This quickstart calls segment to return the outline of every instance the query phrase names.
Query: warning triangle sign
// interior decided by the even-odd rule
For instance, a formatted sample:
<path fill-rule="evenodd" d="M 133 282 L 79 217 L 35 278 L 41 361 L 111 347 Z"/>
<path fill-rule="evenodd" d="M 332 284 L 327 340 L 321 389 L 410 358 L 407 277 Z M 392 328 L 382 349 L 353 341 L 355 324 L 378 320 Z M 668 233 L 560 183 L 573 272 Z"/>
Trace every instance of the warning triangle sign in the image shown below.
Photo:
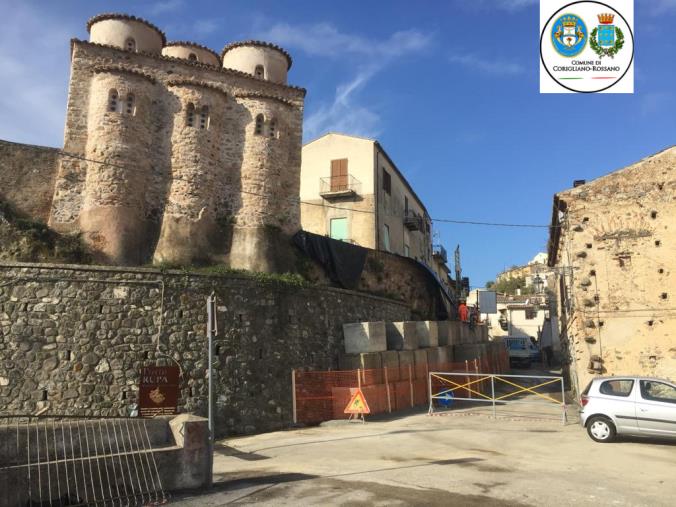
<path fill-rule="evenodd" d="M 370 409 L 362 392 L 361 389 L 358 388 L 351 398 L 349 402 L 344 411 L 344 413 L 349 414 L 370 414 Z"/>

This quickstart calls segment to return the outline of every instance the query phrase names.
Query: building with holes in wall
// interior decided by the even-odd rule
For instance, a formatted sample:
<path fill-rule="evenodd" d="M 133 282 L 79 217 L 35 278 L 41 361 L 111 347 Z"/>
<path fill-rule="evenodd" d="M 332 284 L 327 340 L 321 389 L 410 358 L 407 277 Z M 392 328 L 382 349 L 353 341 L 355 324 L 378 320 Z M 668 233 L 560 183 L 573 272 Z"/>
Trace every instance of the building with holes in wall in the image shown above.
<path fill-rule="evenodd" d="M 448 280 L 447 254 L 443 245 L 432 245 L 432 223 L 426 208 L 409 183 L 379 142 L 372 139 L 337 133 L 329 133 L 304 145 L 302 151 L 300 195 L 301 199 L 301 222 L 303 230 L 359 245 L 370 249 L 386 251 L 415 259 L 429 267 L 446 286 L 450 287 Z"/>
<path fill-rule="evenodd" d="M 184 41 L 168 42 L 163 31 L 147 21 L 125 14 L 101 14 L 88 21 L 89 41 L 71 40 L 71 68 L 63 148 L 52 167 L 36 168 L 45 182 L 36 190 L 41 202 L 49 201 L 34 218 L 43 219 L 58 233 L 79 233 L 100 263 L 117 264 L 224 262 L 232 267 L 263 271 L 287 270 L 292 254 L 288 238 L 300 229 L 299 191 L 304 89 L 287 85 L 287 73 L 293 61 L 288 53 L 278 46 L 258 40 L 227 44 L 219 54 L 199 44 Z M 23 212 L 19 189 L 4 189 L 1 196 Z M 11 172 L 11 160 L 0 160 L 3 172 Z M 289 259 L 284 258 L 285 245 L 289 245 Z"/>
<path fill-rule="evenodd" d="M 549 265 L 555 269 L 558 280 L 560 334 L 574 386 L 582 390 L 594 376 L 602 374 L 610 375 L 637 374 L 676 379 L 676 147 L 672 147 L 630 166 L 589 182 L 576 181 L 574 188 L 555 194 L 549 241 Z"/>

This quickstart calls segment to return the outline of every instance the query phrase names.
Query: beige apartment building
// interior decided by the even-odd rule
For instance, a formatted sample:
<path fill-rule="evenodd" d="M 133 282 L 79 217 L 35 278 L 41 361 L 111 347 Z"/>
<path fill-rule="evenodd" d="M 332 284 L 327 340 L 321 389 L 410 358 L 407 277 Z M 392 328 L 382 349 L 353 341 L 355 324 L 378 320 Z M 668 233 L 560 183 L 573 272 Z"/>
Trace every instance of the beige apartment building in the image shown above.
<path fill-rule="evenodd" d="M 582 390 L 595 375 L 645 375 L 676 379 L 676 242 L 676 147 L 672 147 L 625 168 L 589 182 L 577 181 L 574 188 L 555 194 L 549 242 L 549 265 L 556 268 L 562 345 L 566 346 L 573 385 Z"/>
<path fill-rule="evenodd" d="M 304 145 L 302 151 L 300 195 L 301 199 L 301 225 L 304 230 L 353 243 L 368 248 L 386 251 L 413 258 L 429 266 L 444 283 L 448 283 L 445 248 L 438 246 L 432 247 L 431 219 L 425 207 L 401 172 L 377 140 L 335 133 L 329 133 Z"/>

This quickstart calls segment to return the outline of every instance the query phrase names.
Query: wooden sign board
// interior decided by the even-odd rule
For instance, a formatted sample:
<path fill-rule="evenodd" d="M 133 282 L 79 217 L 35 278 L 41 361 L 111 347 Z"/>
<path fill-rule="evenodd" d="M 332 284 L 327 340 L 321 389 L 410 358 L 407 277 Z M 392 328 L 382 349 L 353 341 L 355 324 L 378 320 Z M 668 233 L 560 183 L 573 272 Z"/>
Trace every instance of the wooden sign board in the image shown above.
<path fill-rule="evenodd" d="M 353 395 L 350 400 L 343 413 L 350 414 L 370 414 L 370 409 L 362 392 L 361 389 L 358 388 Z"/>
<path fill-rule="evenodd" d="M 159 415 L 172 415 L 177 413 L 177 409 L 179 386 L 179 380 L 180 372 L 178 366 L 151 366 L 142 368 L 139 389 L 139 417 L 153 417 Z"/>

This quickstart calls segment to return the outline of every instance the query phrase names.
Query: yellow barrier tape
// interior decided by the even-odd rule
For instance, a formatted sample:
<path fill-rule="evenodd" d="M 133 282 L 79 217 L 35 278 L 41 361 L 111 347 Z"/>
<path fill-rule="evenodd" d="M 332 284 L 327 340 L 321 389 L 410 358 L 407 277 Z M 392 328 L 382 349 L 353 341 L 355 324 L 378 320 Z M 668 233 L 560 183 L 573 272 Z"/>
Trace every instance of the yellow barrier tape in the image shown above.
<path fill-rule="evenodd" d="M 560 405 L 562 402 L 544 394 L 534 391 L 534 389 L 556 382 L 560 382 L 560 379 L 553 379 L 538 385 L 534 386 L 530 388 L 523 386 L 517 384 L 509 381 L 499 376 L 495 376 L 494 378 L 502 381 L 515 387 L 519 388 L 519 390 L 496 398 L 495 397 L 496 401 L 501 400 L 506 398 L 526 391 L 553 402 Z"/>
<path fill-rule="evenodd" d="M 433 397 L 437 397 L 449 392 L 452 392 L 458 389 L 464 388 L 468 391 L 489 400 L 493 399 L 489 396 L 487 396 L 482 393 L 469 388 L 469 386 L 490 378 L 490 376 L 482 377 L 476 380 L 467 383 L 462 385 L 434 374 L 431 375 L 441 381 L 457 387 L 440 392 L 432 395 Z M 458 376 L 462 376 L 460 373 Z"/>

